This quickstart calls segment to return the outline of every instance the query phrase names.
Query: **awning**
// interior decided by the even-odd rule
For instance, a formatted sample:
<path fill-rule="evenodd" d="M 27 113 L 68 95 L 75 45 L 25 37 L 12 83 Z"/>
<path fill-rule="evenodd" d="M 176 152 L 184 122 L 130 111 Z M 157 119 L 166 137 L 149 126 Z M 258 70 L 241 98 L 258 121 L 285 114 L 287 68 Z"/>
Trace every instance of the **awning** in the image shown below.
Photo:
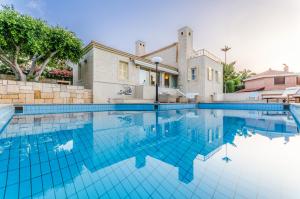
<path fill-rule="evenodd" d="M 142 66 L 146 68 L 153 69 L 155 70 L 156 68 L 155 64 L 152 64 L 145 62 L 137 60 L 132 61 L 137 65 Z M 159 65 L 158 70 L 161 71 L 166 72 L 171 74 L 178 75 L 178 72 L 167 68 L 161 67 Z"/>
<path fill-rule="evenodd" d="M 266 88 L 264 87 L 259 87 L 257 88 L 253 88 L 243 89 L 236 92 L 236 93 L 249 92 L 262 91 Z"/>

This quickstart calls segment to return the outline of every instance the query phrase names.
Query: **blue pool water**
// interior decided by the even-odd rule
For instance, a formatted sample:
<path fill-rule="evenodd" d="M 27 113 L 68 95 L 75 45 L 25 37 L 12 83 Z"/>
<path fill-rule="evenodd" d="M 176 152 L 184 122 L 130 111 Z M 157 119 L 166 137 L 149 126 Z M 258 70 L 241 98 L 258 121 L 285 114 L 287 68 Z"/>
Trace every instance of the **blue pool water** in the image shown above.
<path fill-rule="evenodd" d="M 150 111 L 119 111 L 32 115 L 15 115 L 10 122 L 0 134 L 0 198 L 205 198 L 285 198 L 300 198 L 300 138 L 297 126 L 289 112 L 273 111 L 255 111 L 195 109 L 189 110 L 174 110 L 154 112 Z"/>

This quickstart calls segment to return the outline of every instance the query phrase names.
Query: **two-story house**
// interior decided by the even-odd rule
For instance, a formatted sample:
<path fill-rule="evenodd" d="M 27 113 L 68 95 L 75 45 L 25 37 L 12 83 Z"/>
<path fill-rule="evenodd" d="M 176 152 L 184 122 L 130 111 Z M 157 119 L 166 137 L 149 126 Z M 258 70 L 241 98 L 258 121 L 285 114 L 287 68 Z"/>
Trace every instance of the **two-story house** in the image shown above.
<path fill-rule="evenodd" d="M 155 95 L 155 85 L 158 80 L 160 87 L 160 92 L 167 92 L 174 93 L 178 92 L 186 94 L 191 93 L 197 93 L 203 101 L 212 101 L 222 92 L 223 86 L 223 70 L 220 59 L 206 50 L 194 50 L 193 45 L 193 30 L 188 27 L 184 27 L 178 30 L 178 41 L 170 45 L 149 53 L 146 52 L 146 43 L 142 41 L 136 41 L 136 54 L 132 54 L 109 47 L 94 41 L 90 42 L 84 49 L 85 53 L 80 63 L 74 67 L 74 85 L 82 85 L 93 90 L 93 97 L 94 103 L 103 103 L 110 102 L 114 99 L 125 98 L 120 95 L 120 90 L 130 87 L 132 91 L 132 95 L 126 97 L 127 100 L 141 100 L 153 102 Z M 158 67 L 160 79 L 156 80 L 155 66 L 150 59 L 156 56 L 162 57 L 163 61 Z"/>

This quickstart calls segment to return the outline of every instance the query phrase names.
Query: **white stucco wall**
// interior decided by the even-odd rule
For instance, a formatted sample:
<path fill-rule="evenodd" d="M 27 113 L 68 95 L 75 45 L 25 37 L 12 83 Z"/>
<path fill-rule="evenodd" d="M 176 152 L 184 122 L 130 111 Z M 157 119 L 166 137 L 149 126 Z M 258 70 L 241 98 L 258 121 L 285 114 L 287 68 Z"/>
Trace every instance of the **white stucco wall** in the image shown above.
<path fill-rule="evenodd" d="M 223 68 L 221 64 L 211 59 L 206 56 L 198 56 L 200 57 L 196 57 L 189 59 L 187 72 L 188 71 L 189 74 L 191 72 L 190 68 L 196 68 L 196 79 L 194 80 L 188 80 L 187 83 L 188 93 L 199 93 L 200 98 L 201 96 L 201 101 L 207 102 L 212 101 L 212 99 L 211 95 L 214 95 L 213 100 L 217 100 L 220 94 L 222 94 L 223 90 Z M 213 70 L 213 78 L 212 80 L 208 80 L 208 69 L 210 66 Z M 216 78 L 215 71 L 218 71 L 219 77 L 219 82 L 216 81 Z"/>
<path fill-rule="evenodd" d="M 178 65 L 177 60 L 177 47 L 175 44 L 175 46 L 168 48 L 162 51 L 160 51 L 156 53 L 150 55 L 145 58 L 152 60 L 150 59 L 157 56 L 158 56 L 162 58 L 163 60 L 163 62 L 161 63 L 166 64 L 177 68 Z"/>
<path fill-rule="evenodd" d="M 79 86 L 83 86 L 88 89 L 92 89 L 93 87 L 93 64 L 94 60 L 93 59 L 94 49 L 91 49 L 83 55 L 83 56 L 79 63 L 82 66 L 76 65 L 74 65 L 73 70 L 73 76 L 74 76 L 73 80 L 73 84 Z M 79 67 L 81 70 L 79 72 Z M 82 74 L 79 74 L 80 73 Z"/>
<path fill-rule="evenodd" d="M 93 61 L 94 66 L 93 81 L 94 88 L 93 91 L 93 97 L 94 103 L 106 103 L 108 98 L 122 98 L 122 96 L 118 95 L 119 90 L 124 90 L 124 87 L 128 86 L 132 86 L 132 89 L 139 84 L 139 68 L 135 66 L 129 58 L 130 57 L 123 56 L 96 48 L 94 48 Z M 127 62 L 129 71 L 129 80 L 120 80 L 118 76 L 118 69 L 120 61 Z M 132 98 L 135 96 L 133 95 L 130 97 Z"/>
<path fill-rule="evenodd" d="M 222 64 L 215 61 L 206 56 L 200 56 L 204 59 L 204 63 L 202 67 L 204 67 L 203 70 L 205 74 L 204 80 L 205 78 L 204 87 L 204 101 L 208 101 L 217 100 L 217 98 L 218 94 L 222 94 L 223 92 L 223 68 Z M 212 80 L 208 80 L 208 69 L 210 66 L 213 70 L 213 78 Z M 219 82 L 216 81 L 216 78 L 215 71 L 218 71 L 219 73 Z M 213 98 L 211 97 L 212 95 L 213 97 Z"/>

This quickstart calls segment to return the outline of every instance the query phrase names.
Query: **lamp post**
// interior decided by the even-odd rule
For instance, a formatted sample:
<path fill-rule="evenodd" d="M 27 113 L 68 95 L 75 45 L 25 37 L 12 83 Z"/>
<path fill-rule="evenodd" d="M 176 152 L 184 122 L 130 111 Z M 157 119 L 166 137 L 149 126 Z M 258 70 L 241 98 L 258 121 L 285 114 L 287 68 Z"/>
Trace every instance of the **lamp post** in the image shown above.
<path fill-rule="evenodd" d="M 156 74 L 156 86 L 155 84 L 156 90 L 155 103 L 156 103 L 160 102 L 158 100 L 158 86 L 159 88 L 158 81 L 159 79 L 158 66 L 163 60 L 161 57 L 154 57 L 150 60 L 156 65 L 156 72 L 155 70 Z"/>

